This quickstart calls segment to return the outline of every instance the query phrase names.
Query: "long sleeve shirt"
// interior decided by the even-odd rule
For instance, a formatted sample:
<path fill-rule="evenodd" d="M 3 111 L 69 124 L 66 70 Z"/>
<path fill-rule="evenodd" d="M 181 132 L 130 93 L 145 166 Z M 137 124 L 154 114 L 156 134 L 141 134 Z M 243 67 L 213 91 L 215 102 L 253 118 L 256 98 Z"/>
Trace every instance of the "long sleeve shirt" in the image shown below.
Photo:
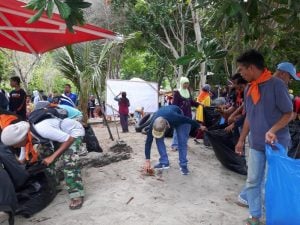
<path fill-rule="evenodd" d="M 128 115 L 129 111 L 129 109 L 130 103 L 128 98 L 124 97 L 118 98 L 117 96 L 113 99 L 118 102 L 119 108 L 119 114 L 122 115 Z"/>
<path fill-rule="evenodd" d="M 190 124 L 198 129 L 199 125 L 196 121 L 195 121 L 190 118 L 183 115 L 182 111 L 179 107 L 174 105 L 169 105 L 171 106 L 166 106 L 162 107 L 152 116 L 150 126 L 147 135 L 145 146 L 145 155 L 146 159 L 150 159 L 151 147 L 153 140 L 152 130 L 155 119 L 159 117 L 162 117 L 168 121 L 169 125 L 173 128 L 175 128 L 183 124 Z"/>
<path fill-rule="evenodd" d="M 199 103 L 193 100 L 191 96 L 189 98 L 185 98 L 180 95 L 179 91 L 174 91 L 173 105 L 175 105 L 179 107 L 183 112 L 184 116 L 186 116 L 192 118 L 192 112 L 191 107 L 198 107 L 199 105 Z"/>

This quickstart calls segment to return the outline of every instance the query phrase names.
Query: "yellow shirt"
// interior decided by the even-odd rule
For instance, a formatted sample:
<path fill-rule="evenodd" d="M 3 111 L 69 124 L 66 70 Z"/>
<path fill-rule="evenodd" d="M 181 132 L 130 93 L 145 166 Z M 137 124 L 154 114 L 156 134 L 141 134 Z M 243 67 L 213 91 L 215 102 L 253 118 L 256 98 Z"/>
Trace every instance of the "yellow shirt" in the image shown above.
<path fill-rule="evenodd" d="M 202 122 L 204 122 L 204 112 L 202 104 L 201 106 L 200 104 L 197 108 L 196 113 L 196 120 Z M 208 96 L 201 102 L 199 103 L 201 103 L 205 106 L 204 107 L 209 107 L 211 104 L 211 100 L 210 96 Z"/>

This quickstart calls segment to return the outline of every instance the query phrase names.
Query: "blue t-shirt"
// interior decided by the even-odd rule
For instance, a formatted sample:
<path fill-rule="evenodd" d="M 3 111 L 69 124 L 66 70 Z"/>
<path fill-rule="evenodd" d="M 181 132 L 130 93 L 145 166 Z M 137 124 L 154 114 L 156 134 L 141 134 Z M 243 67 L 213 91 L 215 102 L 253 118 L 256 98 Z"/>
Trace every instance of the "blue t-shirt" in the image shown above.
<path fill-rule="evenodd" d="M 60 104 L 63 105 L 70 105 L 68 106 L 76 107 L 77 103 L 77 95 L 73 93 L 69 93 L 69 94 L 64 93 L 61 97 L 60 100 Z"/>
<path fill-rule="evenodd" d="M 292 102 L 287 89 L 283 81 L 277 78 L 273 77 L 271 79 L 263 83 L 259 84 L 259 89 L 261 97 L 258 103 L 254 105 L 252 100 L 251 95 L 247 96 L 248 87 L 245 91 L 245 102 L 246 116 L 249 123 L 250 129 L 249 140 L 250 148 L 260 151 L 265 151 L 265 135 L 273 125 L 279 121 L 283 114 L 288 113 L 293 111 L 293 107 Z M 287 148 L 290 143 L 290 136 L 289 131 L 287 126 L 277 132 L 276 135 L 279 143 Z"/>

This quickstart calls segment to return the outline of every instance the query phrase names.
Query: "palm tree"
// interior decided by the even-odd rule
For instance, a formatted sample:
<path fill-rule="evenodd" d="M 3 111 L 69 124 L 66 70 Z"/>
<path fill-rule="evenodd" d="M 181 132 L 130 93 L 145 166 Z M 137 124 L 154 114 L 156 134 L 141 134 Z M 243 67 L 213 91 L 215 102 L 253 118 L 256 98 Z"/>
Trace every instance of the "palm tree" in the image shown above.
<path fill-rule="evenodd" d="M 61 72 L 63 76 L 73 82 L 78 90 L 79 94 L 79 108 L 83 113 L 83 123 L 87 125 L 88 116 L 87 109 L 88 101 L 88 97 L 90 93 L 94 92 L 101 93 L 101 85 L 105 79 L 107 59 L 110 50 L 114 46 L 115 42 L 110 41 L 106 41 L 103 45 L 98 42 L 91 42 L 69 46 L 65 48 L 58 51 L 55 57 L 55 61 L 58 68 Z"/>

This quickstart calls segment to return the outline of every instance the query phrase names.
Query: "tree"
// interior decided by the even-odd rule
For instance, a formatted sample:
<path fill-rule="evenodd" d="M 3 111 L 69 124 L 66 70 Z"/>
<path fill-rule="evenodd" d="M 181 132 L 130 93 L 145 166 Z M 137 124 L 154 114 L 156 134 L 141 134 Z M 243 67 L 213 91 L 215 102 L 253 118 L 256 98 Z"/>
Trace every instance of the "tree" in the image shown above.
<path fill-rule="evenodd" d="M 22 82 L 24 90 L 28 92 L 29 83 L 30 83 L 32 77 L 32 73 L 35 68 L 38 64 L 40 60 L 40 57 L 37 57 L 33 55 L 28 55 L 30 54 L 14 51 L 7 51 L 7 57 L 9 57 L 13 66 L 14 74 L 17 76 L 19 76 Z"/>
<path fill-rule="evenodd" d="M 9 75 L 10 73 L 11 75 L 12 69 L 12 65 L 9 60 L 9 58 L 6 51 L 2 50 L 0 52 L 0 84 L 3 81 L 7 80 Z M 0 87 L 3 88 L 3 86 Z"/>
<path fill-rule="evenodd" d="M 128 23 L 126 29 L 133 31 L 141 31 L 144 39 L 148 41 L 150 47 L 157 52 L 160 52 L 160 48 L 164 48 L 168 49 L 170 57 L 171 55 L 173 60 L 169 61 L 174 69 L 174 76 L 179 78 L 184 75 L 184 66 L 175 64 L 176 59 L 185 54 L 185 44 L 189 42 L 190 40 L 188 33 L 190 29 L 188 29 L 189 24 L 186 19 L 186 16 L 191 13 L 188 5 L 184 2 L 179 2 L 174 0 L 166 2 L 159 1 L 157 0 L 149 2 L 141 0 L 135 1 L 114 1 L 112 2 L 114 10 L 118 12 L 124 12 Z"/>
<path fill-rule="evenodd" d="M 79 94 L 79 108 L 83 113 L 83 122 L 87 123 L 88 116 L 87 111 L 88 96 L 90 95 L 93 90 L 100 94 L 101 92 L 102 85 L 105 80 L 105 75 L 107 63 L 107 59 L 108 53 L 115 43 L 110 41 L 106 41 L 105 44 L 101 44 L 98 42 L 91 42 L 69 46 L 63 49 L 60 49 L 55 57 L 56 64 L 59 70 L 64 77 L 72 81 L 78 90 Z"/>
<path fill-rule="evenodd" d="M 265 1 L 253 0 L 247 2 L 234 0 L 216 0 L 211 3 L 211 10 L 204 10 L 204 16 L 205 24 L 204 31 L 207 35 L 218 39 L 224 48 L 228 49 L 230 54 L 225 58 L 224 65 L 224 69 L 229 76 L 236 71 L 236 57 L 243 51 L 250 48 L 254 48 L 260 50 L 264 55 L 269 65 L 273 68 L 279 62 L 284 59 L 295 63 L 299 62 L 299 55 L 295 56 L 289 47 L 294 48 L 296 53 L 299 48 L 299 38 L 297 38 L 299 33 L 300 20 L 297 15 L 300 9 L 300 1 L 276 0 L 269 0 Z M 287 31 L 293 36 L 293 38 L 287 37 Z M 201 8 L 208 5 L 201 5 L 204 1 L 199 1 Z M 290 43 L 287 45 L 284 43 Z"/>
<path fill-rule="evenodd" d="M 170 0 L 172 1 L 161 1 L 157 0 L 153 1 L 135 0 L 130 0 L 124 1 L 116 0 L 112 2 L 114 10 L 119 13 L 124 13 L 126 17 L 125 33 L 128 30 L 132 32 L 137 31 L 141 31 L 144 39 L 148 42 L 149 48 L 155 52 L 161 57 L 165 59 L 167 63 L 173 68 L 173 80 L 179 81 L 181 76 L 188 76 L 192 78 L 198 74 L 202 85 L 206 82 L 207 60 L 202 60 L 211 58 L 211 55 L 205 55 L 203 41 L 204 36 L 202 31 L 201 12 L 198 6 L 198 2 L 194 0 L 186 1 Z"/>
<path fill-rule="evenodd" d="M 65 84 L 69 82 L 65 78 L 61 76 L 60 71 L 56 68 L 54 60 L 54 57 L 55 53 L 51 52 L 53 53 L 45 53 L 41 58 L 38 64 L 32 72 L 32 76 L 29 83 L 28 87 L 30 91 L 37 90 L 44 90 L 46 94 L 47 93 L 62 93 L 64 88 Z"/>

